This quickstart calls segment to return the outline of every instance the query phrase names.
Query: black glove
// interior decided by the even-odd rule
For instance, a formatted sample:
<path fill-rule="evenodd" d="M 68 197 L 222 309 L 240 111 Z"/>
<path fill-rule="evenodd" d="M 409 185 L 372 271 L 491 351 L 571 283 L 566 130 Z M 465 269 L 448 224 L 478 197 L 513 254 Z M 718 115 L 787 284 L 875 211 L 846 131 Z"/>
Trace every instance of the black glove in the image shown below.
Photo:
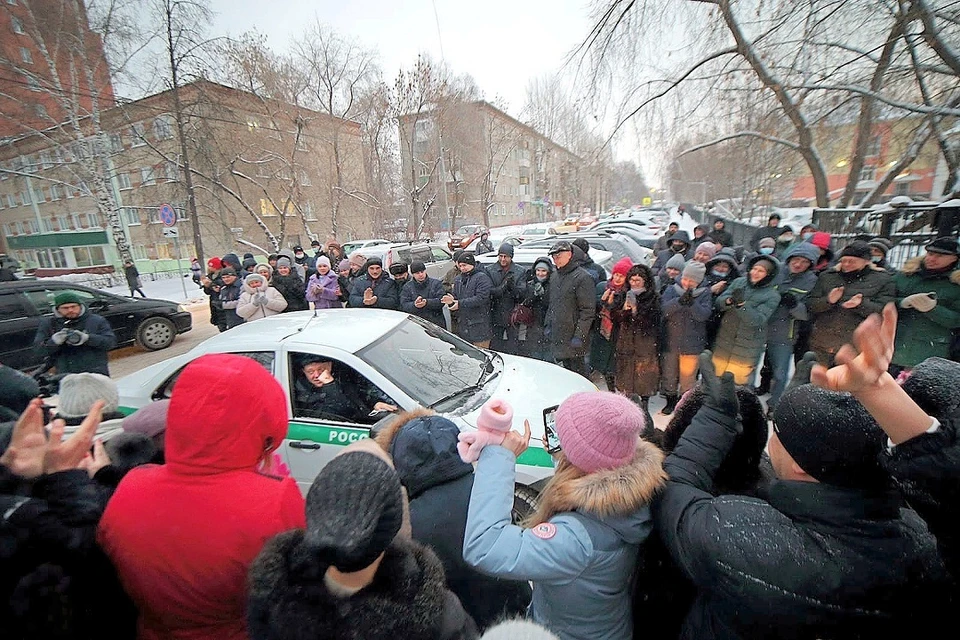
<path fill-rule="evenodd" d="M 680 305 L 687 306 L 691 306 L 694 301 L 693 293 L 692 289 L 686 289 L 682 295 L 680 296 L 678 301 Z"/>
<path fill-rule="evenodd" d="M 732 304 L 735 306 L 741 306 L 745 301 L 745 296 L 746 298 L 745 290 L 741 288 L 734 291 L 732 294 L 730 299 Z"/>
<path fill-rule="evenodd" d="M 796 363 L 794 375 L 784 392 L 795 387 L 810 383 L 811 371 L 813 366 L 817 364 L 817 358 L 815 352 L 809 351 L 804 354 L 801 360 Z"/>
<path fill-rule="evenodd" d="M 781 296 L 780 304 L 790 309 L 795 308 L 798 304 L 796 296 L 791 293 L 786 293 Z"/>
<path fill-rule="evenodd" d="M 699 366 L 704 392 L 704 406 L 708 406 L 726 415 L 735 416 L 739 413 L 739 404 L 737 396 L 733 373 L 727 371 L 718 379 L 712 359 L 713 355 L 711 351 L 705 350 L 699 355 Z M 742 431 L 742 424 L 737 420 L 738 431 Z"/>

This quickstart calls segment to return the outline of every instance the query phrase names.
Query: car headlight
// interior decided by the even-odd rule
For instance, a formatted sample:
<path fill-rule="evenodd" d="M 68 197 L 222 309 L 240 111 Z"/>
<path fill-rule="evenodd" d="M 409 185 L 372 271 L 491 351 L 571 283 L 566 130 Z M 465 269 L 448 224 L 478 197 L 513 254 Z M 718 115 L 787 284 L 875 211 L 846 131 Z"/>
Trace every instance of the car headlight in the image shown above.
<path fill-rule="evenodd" d="M 178 304 L 177 307 L 177 311 L 180 312 L 186 312 L 186 310 L 184 306 L 180 304 Z"/>

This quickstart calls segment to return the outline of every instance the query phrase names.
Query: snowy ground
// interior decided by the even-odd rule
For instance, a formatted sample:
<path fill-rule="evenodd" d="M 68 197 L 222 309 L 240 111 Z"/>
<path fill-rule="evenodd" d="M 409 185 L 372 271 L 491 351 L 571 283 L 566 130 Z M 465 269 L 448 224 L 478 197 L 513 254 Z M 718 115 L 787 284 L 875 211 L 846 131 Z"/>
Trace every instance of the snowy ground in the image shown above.
<path fill-rule="evenodd" d="M 141 277 L 142 289 L 149 298 L 168 300 L 183 304 L 206 303 L 208 297 L 194 283 L 191 278 L 166 278 L 153 281 L 148 277 Z M 128 286 L 124 285 L 97 288 L 117 295 L 128 296 L 130 292 Z"/>

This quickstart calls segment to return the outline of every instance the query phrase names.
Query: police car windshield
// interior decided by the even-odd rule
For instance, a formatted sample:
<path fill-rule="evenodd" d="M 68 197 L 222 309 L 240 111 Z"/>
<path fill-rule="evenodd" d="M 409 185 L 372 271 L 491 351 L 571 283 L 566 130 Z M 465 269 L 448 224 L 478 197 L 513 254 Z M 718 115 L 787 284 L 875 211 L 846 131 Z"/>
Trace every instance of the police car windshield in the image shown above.
<path fill-rule="evenodd" d="M 442 330 L 435 325 L 417 318 L 410 317 L 375 342 L 361 350 L 357 354 L 422 406 L 430 406 L 442 399 L 462 389 L 476 384 L 481 370 L 486 367 L 487 359 L 486 354 L 463 340 Z"/>

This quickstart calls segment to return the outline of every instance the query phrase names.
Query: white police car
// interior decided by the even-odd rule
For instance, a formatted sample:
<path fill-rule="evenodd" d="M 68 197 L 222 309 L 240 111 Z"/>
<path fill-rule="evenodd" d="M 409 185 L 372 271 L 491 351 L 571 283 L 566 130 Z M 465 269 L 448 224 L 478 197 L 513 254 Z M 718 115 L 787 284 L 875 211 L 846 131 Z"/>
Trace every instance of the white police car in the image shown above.
<path fill-rule="evenodd" d="M 170 396 L 178 374 L 192 360 L 207 353 L 232 353 L 253 358 L 270 370 L 287 393 L 290 426 L 280 452 L 302 490 L 306 491 L 321 468 L 345 445 L 368 436 L 370 427 L 381 415 L 369 415 L 361 424 L 336 416 L 313 417 L 316 407 L 298 407 L 296 384 L 304 384 L 302 363 L 314 355 L 333 362 L 333 376 L 405 410 L 428 406 L 457 423 L 461 429 L 474 429 L 481 405 L 492 397 L 505 399 L 515 408 L 515 428 L 522 431 L 524 418 L 530 422 L 533 435 L 530 448 L 520 457 L 517 472 L 519 490 L 551 476 L 553 469 L 550 455 L 543 450 L 541 440 L 545 423 L 559 404 L 572 393 L 598 389 L 586 379 L 551 363 L 479 349 L 433 324 L 403 313 L 371 309 L 332 309 L 281 314 L 241 325 L 207 340 L 187 353 L 152 366 L 118 380 L 121 411 L 129 414 L 155 400 Z"/>

